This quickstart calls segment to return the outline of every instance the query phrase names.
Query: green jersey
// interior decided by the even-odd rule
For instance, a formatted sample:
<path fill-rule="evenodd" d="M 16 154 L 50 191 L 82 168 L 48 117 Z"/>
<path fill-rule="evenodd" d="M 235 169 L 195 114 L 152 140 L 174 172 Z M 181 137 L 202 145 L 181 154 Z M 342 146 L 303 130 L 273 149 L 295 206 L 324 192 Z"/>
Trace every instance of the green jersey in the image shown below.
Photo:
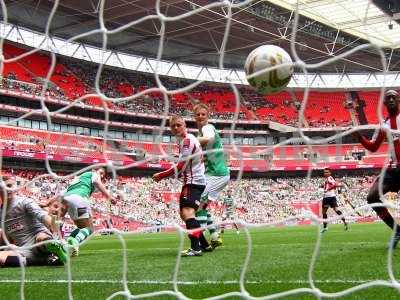
<path fill-rule="evenodd" d="M 90 199 L 89 198 L 94 191 L 95 187 L 93 183 L 97 180 L 98 175 L 95 173 L 90 171 L 84 173 L 77 177 L 76 176 L 67 189 L 66 194 L 65 192 L 64 196 L 75 194 L 73 195 L 78 195 L 84 198 Z"/>
<path fill-rule="evenodd" d="M 224 199 L 223 204 L 225 205 L 225 209 L 228 210 L 232 210 L 234 207 L 234 201 L 232 197 L 228 196 Z"/>
<path fill-rule="evenodd" d="M 213 138 L 214 142 L 206 146 L 205 151 L 210 150 L 218 150 L 205 154 L 205 174 L 212 176 L 226 176 L 230 174 L 230 170 L 227 166 L 226 159 L 223 149 L 221 139 L 219 134 L 213 125 L 209 124 L 203 126 L 199 132 L 199 136 L 202 137 Z"/>
<path fill-rule="evenodd" d="M 227 207 L 233 207 L 234 203 L 233 198 L 228 196 L 226 196 L 226 198 L 224 200 L 224 205 Z"/>

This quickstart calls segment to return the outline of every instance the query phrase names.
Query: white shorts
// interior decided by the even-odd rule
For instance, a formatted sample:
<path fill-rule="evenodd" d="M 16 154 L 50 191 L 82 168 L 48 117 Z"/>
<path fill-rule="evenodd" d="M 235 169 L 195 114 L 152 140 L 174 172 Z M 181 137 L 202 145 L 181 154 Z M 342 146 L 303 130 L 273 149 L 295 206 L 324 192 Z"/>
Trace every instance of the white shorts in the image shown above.
<path fill-rule="evenodd" d="M 232 211 L 227 211 L 223 213 L 222 219 L 223 221 L 230 220 L 234 220 L 235 218 L 235 213 Z"/>
<path fill-rule="evenodd" d="M 86 199 L 78 195 L 72 194 L 63 197 L 63 201 L 62 202 L 66 203 L 68 207 L 68 213 L 70 217 L 72 220 L 85 219 L 91 218 L 92 214 L 91 213 L 90 202 Z"/>
<path fill-rule="evenodd" d="M 206 186 L 201 198 L 203 202 L 206 201 L 217 201 L 221 193 L 228 184 L 230 179 L 230 175 L 222 176 L 212 176 L 206 175 Z"/>

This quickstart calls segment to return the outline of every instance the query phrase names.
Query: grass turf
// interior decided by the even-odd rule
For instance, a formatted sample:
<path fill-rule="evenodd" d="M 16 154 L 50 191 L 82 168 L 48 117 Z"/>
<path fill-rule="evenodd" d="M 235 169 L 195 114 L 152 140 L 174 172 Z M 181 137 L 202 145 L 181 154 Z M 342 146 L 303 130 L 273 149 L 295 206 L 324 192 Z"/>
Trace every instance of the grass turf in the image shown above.
<path fill-rule="evenodd" d="M 308 271 L 317 236 L 317 228 L 313 226 L 305 227 L 267 228 L 251 230 L 252 246 L 252 255 L 246 274 L 245 288 L 250 295 L 257 297 L 303 288 L 302 292 L 280 299 L 318 299 L 309 292 Z M 383 224 L 367 224 L 365 225 L 352 225 L 348 232 L 344 232 L 341 225 L 330 226 L 329 231 L 323 235 L 320 250 L 313 273 L 316 288 L 327 293 L 335 293 L 376 279 L 389 280 L 387 268 L 388 252 L 386 246 L 391 233 Z M 202 257 L 182 258 L 178 276 L 178 290 L 189 298 L 202 298 L 240 291 L 240 273 L 244 263 L 248 242 L 243 229 L 239 236 L 233 231 L 226 232 L 224 236 L 224 246 L 211 253 L 207 253 Z M 159 291 L 173 291 L 172 279 L 180 237 L 175 233 L 153 234 L 132 234 L 123 236 L 127 247 L 127 278 L 129 291 L 134 295 Z M 79 257 L 71 259 L 72 291 L 73 299 L 105 299 L 114 293 L 123 290 L 123 252 L 121 242 L 116 235 L 95 237 L 82 247 Z M 30 267 L 25 270 L 26 282 L 23 290 L 26 299 L 68 299 L 68 273 L 65 267 Z M 2 269 L 0 273 L 0 299 L 21 299 L 20 268 L 15 269 Z M 344 296 L 339 299 L 400 299 L 400 293 L 393 288 L 376 286 L 366 288 Z M 393 260 L 394 276 L 399 277 L 400 254 L 395 253 Z M 152 297 L 151 299 L 176 299 L 166 294 Z M 237 295 L 225 299 L 240 299 Z M 113 299 L 126 299 L 122 295 Z"/>

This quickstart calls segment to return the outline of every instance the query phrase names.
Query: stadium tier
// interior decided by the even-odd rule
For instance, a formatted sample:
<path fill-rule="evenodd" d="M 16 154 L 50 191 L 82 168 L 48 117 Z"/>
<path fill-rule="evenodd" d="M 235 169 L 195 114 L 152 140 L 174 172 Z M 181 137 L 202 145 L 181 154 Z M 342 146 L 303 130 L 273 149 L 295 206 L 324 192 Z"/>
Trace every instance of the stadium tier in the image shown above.
<path fill-rule="evenodd" d="M 153 168 L 167 168 L 171 165 L 165 160 L 157 157 L 163 154 L 161 149 L 166 153 L 173 154 L 178 152 L 175 144 L 158 144 L 135 141 L 115 140 L 119 147 L 123 147 L 125 151 L 118 150 L 112 145 L 108 145 L 104 150 L 103 139 L 80 135 L 29 129 L 7 126 L 0 126 L 0 140 L 3 156 L 10 157 L 41 160 L 47 156 L 50 160 L 78 162 L 84 163 L 105 162 L 105 157 L 118 165 L 127 165 L 135 162 L 131 155 L 138 151 L 144 151 L 149 162 L 135 165 L 140 167 Z M 358 159 L 353 154 L 361 152 L 362 146 L 358 144 L 342 144 L 340 145 L 328 145 L 312 146 L 311 150 L 306 146 L 284 146 L 276 148 L 264 146 L 236 146 L 236 150 L 233 146 L 226 145 L 224 149 L 227 154 L 232 170 L 239 170 L 243 163 L 243 170 L 247 172 L 264 172 L 270 170 L 306 170 L 312 167 L 313 161 L 320 168 L 328 166 L 335 169 L 379 168 L 383 165 L 389 145 L 384 144 L 378 151 L 372 154 L 367 153 Z M 267 159 L 255 158 L 266 154 Z M 127 151 L 132 152 L 130 156 Z M 151 155 L 156 157 L 150 159 Z"/>
<path fill-rule="evenodd" d="M 239 118 L 244 120 L 273 121 L 284 124 L 296 126 L 300 104 L 304 96 L 303 92 L 282 92 L 274 95 L 264 96 L 259 95 L 247 87 L 241 87 L 240 91 L 242 96 Z M 94 83 L 97 69 L 86 63 L 63 58 L 57 61 L 53 74 L 50 78 L 51 83 L 47 93 L 53 97 L 71 101 L 88 94 L 95 94 Z M 232 119 L 236 104 L 235 96 L 228 86 L 209 84 L 202 84 L 189 92 L 177 94 L 170 97 L 170 112 L 186 115 L 190 115 L 190 108 L 198 101 L 205 103 L 212 108 L 211 118 L 216 119 Z M 308 127 L 327 127 L 348 126 L 350 122 L 350 116 L 343 104 L 346 98 L 345 92 L 323 92 L 311 91 L 309 95 L 305 113 L 306 122 Z M 36 53 L 4 65 L 4 77 L 15 82 L 3 82 L 3 86 L 12 89 L 39 93 L 41 85 L 50 67 L 50 59 L 47 53 Z M 145 90 L 156 85 L 153 77 L 142 73 L 129 73 L 123 70 L 106 68 L 102 72 L 100 86 L 103 93 L 109 97 L 126 97 Z M 150 114 L 158 114 L 163 113 L 164 101 L 161 94 L 152 92 L 142 98 L 107 105 L 111 108 L 127 111 Z M 369 122 L 376 123 L 377 119 L 376 106 L 378 102 L 379 92 L 359 92 L 360 99 L 366 100 L 364 110 Z M 28 51 L 9 44 L 4 44 L 4 54 L 6 58 L 13 58 Z M 169 78 L 164 78 L 163 83 L 168 89 L 180 87 L 186 81 Z M 84 102 L 90 105 L 102 107 L 102 103 L 99 97 L 88 97 Z M 26 85 L 17 83 L 21 81 L 32 85 Z"/>

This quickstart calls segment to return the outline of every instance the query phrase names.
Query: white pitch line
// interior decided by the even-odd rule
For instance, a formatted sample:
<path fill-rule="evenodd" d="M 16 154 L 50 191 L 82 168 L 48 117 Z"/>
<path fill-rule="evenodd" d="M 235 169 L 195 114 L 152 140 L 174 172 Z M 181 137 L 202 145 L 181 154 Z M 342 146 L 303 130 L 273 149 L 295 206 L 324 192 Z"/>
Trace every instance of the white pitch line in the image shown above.
<path fill-rule="evenodd" d="M 259 281 L 245 281 L 245 284 L 307 284 L 310 282 L 307 280 L 263 280 Z M 220 284 L 225 285 L 238 284 L 241 282 L 237 280 L 225 281 L 208 281 L 177 281 L 177 284 L 185 285 Z M 369 282 L 374 281 L 374 279 L 368 280 L 350 280 L 330 279 L 325 280 L 314 280 L 313 283 L 343 283 L 360 284 Z M 92 280 L 71 280 L 71 283 L 83 284 L 90 283 L 118 284 L 122 284 L 124 282 L 121 280 L 99 280 L 96 279 Z M 128 284 L 173 284 L 173 281 L 144 280 L 136 280 L 132 281 L 127 281 Z M 43 283 L 66 284 L 70 281 L 67 280 L 32 280 L 28 279 L 23 282 L 28 283 Z M 20 280 L 12 279 L 2 279 L 0 283 L 20 283 Z"/>

